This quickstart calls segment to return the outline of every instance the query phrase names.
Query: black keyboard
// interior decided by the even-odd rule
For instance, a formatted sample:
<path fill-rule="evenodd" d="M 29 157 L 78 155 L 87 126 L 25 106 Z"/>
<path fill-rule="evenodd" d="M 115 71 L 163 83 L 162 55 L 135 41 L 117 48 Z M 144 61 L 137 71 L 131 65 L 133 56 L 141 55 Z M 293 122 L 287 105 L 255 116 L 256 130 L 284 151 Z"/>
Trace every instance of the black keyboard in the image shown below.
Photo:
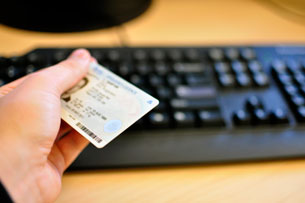
<path fill-rule="evenodd" d="M 103 149 L 98 149 L 90 144 L 72 165 L 70 169 L 85 169 L 98 168 L 203 163 L 288 158 L 305 157 L 305 46 L 274 46 L 190 47 L 167 47 L 89 48 L 90 52 L 101 64 L 160 100 L 160 105 L 136 123 Z M 73 48 L 45 48 L 34 50 L 22 56 L 17 56 L 9 58 L 0 57 L 0 85 L 3 85 L 22 76 L 65 59 Z"/>

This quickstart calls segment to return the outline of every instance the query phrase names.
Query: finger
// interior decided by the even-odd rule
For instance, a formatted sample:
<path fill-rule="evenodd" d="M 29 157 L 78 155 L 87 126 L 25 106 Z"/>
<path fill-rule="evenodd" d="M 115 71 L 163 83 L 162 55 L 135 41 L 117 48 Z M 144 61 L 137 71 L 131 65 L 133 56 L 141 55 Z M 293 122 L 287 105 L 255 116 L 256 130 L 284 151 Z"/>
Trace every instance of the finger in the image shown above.
<path fill-rule="evenodd" d="M 31 83 L 36 84 L 40 84 L 39 88 L 43 90 L 52 91 L 59 95 L 60 95 L 64 92 L 69 89 L 73 86 L 85 76 L 88 70 L 88 67 L 92 59 L 91 58 L 90 54 L 87 50 L 83 49 L 78 49 L 71 54 L 67 59 L 59 63 L 58 64 L 42 70 L 33 74 L 28 80 L 31 85 Z"/>
<path fill-rule="evenodd" d="M 72 130 L 72 131 L 57 142 L 56 144 L 58 148 L 61 152 L 64 158 L 65 162 L 65 168 L 67 168 L 75 159 L 84 148 L 88 145 L 89 141 L 76 131 L 74 130 Z"/>
<path fill-rule="evenodd" d="M 93 57 L 91 57 L 90 62 L 98 63 L 98 61 Z"/>
<path fill-rule="evenodd" d="M 22 77 L 5 85 L 0 87 L 0 97 L 1 97 L 7 94 L 21 84 L 28 76 L 23 76 L 25 77 Z"/>

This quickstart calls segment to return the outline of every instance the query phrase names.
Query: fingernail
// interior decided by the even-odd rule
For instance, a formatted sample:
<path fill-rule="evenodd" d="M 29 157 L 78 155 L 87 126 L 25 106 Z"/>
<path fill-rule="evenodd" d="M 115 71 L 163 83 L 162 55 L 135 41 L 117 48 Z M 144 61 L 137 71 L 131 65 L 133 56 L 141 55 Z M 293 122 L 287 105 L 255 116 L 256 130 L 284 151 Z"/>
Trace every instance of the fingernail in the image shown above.
<path fill-rule="evenodd" d="M 69 58 L 70 58 L 76 61 L 81 64 L 85 64 L 84 65 L 88 63 L 89 62 L 91 57 L 90 58 L 90 54 L 87 50 L 83 49 L 78 49 L 76 50 L 71 54 Z"/>
<path fill-rule="evenodd" d="M 90 63 L 91 62 L 97 63 L 97 60 L 95 58 L 91 57 L 90 59 Z"/>

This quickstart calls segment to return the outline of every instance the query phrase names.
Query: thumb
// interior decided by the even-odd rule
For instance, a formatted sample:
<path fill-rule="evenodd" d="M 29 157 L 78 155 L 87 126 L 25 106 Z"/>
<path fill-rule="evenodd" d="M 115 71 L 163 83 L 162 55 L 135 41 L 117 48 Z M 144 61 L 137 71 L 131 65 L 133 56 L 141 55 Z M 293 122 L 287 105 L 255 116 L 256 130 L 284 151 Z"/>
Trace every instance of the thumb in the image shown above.
<path fill-rule="evenodd" d="M 28 80 L 34 83 L 37 89 L 37 83 L 40 89 L 51 91 L 58 95 L 60 95 L 64 92 L 72 87 L 86 75 L 91 59 L 90 53 L 84 49 L 77 49 L 65 60 L 53 66 L 47 68 L 32 75 L 31 79 Z"/>

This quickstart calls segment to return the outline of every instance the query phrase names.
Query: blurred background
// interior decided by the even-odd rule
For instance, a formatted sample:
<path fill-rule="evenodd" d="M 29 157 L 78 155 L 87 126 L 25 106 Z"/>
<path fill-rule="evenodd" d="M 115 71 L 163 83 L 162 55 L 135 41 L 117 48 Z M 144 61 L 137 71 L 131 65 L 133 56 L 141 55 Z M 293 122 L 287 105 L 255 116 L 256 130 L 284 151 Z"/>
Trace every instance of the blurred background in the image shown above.
<path fill-rule="evenodd" d="M 2 54 L 19 53 L 23 53 L 36 47 L 55 45 L 64 47 L 72 45 L 85 46 L 104 46 L 137 45 L 143 44 L 148 45 L 157 45 L 161 44 L 176 45 L 181 45 L 186 44 L 190 45 L 229 44 L 250 44 L 257 43 L 261 44 L 280 43 L 289 43 L 304 42 L 305 38 L 303 34 L 305 32 L 304 1 L 300 0 L 215 0 L 204 0 L 200 1 L 196 0 L 153 0 L 151 5 L 145 13 L 121 26 L 84 32 L 64 33 L 59 34 L 53 33 L 39 33 L 30 31 L 18 30 L 4 25 L 0 25 L 0 38 L 3 39 L 0 51 Z M 128 4 L 127 0 L 124 4 Z"/>

